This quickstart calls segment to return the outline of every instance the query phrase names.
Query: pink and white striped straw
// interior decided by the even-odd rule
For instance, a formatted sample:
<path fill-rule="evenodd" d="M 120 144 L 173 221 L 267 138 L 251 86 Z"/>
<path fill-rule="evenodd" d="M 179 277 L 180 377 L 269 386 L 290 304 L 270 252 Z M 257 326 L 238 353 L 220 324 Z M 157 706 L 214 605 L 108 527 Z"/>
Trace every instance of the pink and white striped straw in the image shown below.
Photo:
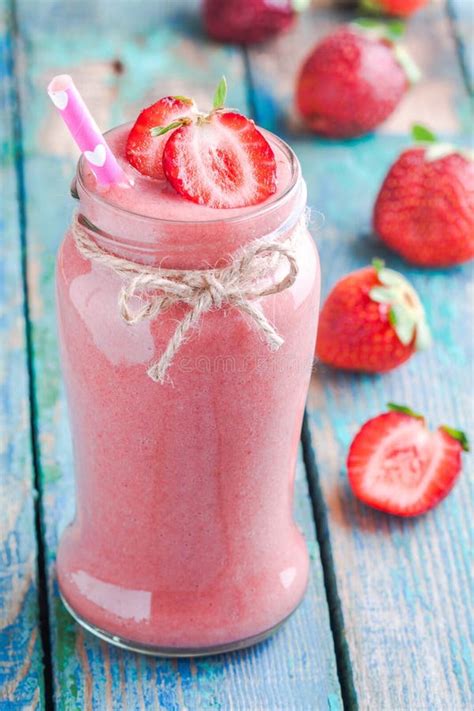
<path fill-rule="evenodd" d="M 62 117 L 77 145 L 84 154 L 99 182 L 104 185 L 108 185 L 120 183 L 130 183 L 106 142 L 104 138 L 77 89 L 72 79 L 68 74 L 55 76 L 47 87 L 48 94 Z"/>

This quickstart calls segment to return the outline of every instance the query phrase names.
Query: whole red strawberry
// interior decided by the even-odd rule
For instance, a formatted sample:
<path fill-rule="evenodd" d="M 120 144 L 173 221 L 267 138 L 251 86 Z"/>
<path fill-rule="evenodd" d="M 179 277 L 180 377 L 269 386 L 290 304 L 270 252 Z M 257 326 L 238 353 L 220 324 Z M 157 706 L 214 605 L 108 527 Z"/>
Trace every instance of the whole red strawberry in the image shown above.
<path fill-rule="evenodd" d="M 452 146 L 434 143 L 416 146 L 403 152 L 389 170 L 375 203 L 373 221 L 375 231 L 384 242 L 408 261 L 424 267 L 439 267 L 455 265 L 474 258 L 474 162 L 467 152 L 459 151 Z M 429 139 L 432 135 L 421 127 L 415 127 L 413 131 Z"/>
<path fill-rule="evenodd" d="M 363 0 L 360 4 L 362 10 L 371 12 L 400 17 L 408 17 L 427 4 L 428 0 Z"/>
<path fill-rule="evenodd" d="M 384 267 L 383 262 L 375 260 L 373 265 L 351 273 L 337 282 L 328 296 L 321 310 L 316 350 L 316 354 L 320 361 L 334 367 L 355 371 L 376 372 L 385 372 L 397 367 L 410 358 L 416 350 L 421 350 L 430 344 L 430 334 L 423 307 L 414 289 L 402 275 Z"/>
<path fill-rule="evenodd" d="M 266 40 L 291 26 L 296 16 L 298 10 L 302 9 L 303 4 L 301 0 L 203 0 L 203 18 L 206 31 L 213 38 L 219 41 L 241 44 L 251 44 L 261 42 Z"/>
<path fill-rule="evenodd" d="M 412 81 L 416 81 L 414 65 L 410 64 L 406 53 L 382 31 L 371 25 L 369 20 L 370 27 L 366 28 L 355 24 L 342 26 L 317 44 L 302 66 L 297 83 L 296 100 L 298 109 L 308 125 L 314 132 L 331 138 L 360 136 L 372 130 L 386 119 L 394 110 Z"/>
<path fill-rule="evenodd" d="M 470 451 L 466 435 L 462 432 L 447 426 L 441 426 L 434 432 L 427 428 L 423 417 L 409 408 L 389 403 L 389 411 L 366 422 L 355 437 L 350 448 L 347 462 L 349 482 L 356 497 L 371 507 L 399 516 L 416 516 L 432 508 L 448 495 L 461 473 L 461 451 Z"/>

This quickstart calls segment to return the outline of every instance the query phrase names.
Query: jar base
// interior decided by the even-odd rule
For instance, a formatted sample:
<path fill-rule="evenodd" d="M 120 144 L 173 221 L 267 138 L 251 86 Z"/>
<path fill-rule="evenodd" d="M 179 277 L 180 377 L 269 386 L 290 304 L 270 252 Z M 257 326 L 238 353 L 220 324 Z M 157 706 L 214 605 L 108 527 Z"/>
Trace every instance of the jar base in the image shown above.
<path fill-rule="evenodd" d="M 278 631 L 289 619 L 299 607 L 300 602 L 293 611 L 282 620 L 272 627 L 258 634 L 245 639 L 205 648 L 191 648 L 157 647 L 137 643 L 112 634 L 92 624 L 80 616 L 71 606 L 60 592 L 61 600 L 66 609 L 76 622 L 93 635 L 115 646 L 126 650 L 151 656 L 172 658 L 193 657 L 202 657 L 242 650 L 262 642 Z"/>

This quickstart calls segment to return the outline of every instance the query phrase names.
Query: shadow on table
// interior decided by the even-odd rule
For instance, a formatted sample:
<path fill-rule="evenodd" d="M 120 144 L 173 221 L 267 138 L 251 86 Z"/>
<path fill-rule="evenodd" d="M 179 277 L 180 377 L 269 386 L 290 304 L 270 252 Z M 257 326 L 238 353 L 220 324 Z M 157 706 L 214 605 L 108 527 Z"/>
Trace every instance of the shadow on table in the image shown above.
<path fill-rule="evenodd" d="M 389 536 L 414 529 L 422 523 L 425 517 L 424 515 L 412 518 L 397 517 L 369 507 L 356 499 L 347 481 L 337 483 L 325 492 L 325 499 L 328 512 L 332 522 L 344 529 L 355 529 L 368 534 L 385 535 Z"/>

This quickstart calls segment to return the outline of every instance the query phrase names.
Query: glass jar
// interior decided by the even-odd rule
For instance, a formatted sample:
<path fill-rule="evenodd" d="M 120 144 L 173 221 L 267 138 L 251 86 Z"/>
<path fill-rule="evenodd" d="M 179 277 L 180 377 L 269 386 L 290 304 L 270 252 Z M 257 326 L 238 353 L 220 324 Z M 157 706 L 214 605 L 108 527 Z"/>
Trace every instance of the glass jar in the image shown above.
<path fill-rule="evenodd" d="M 291 238 L 298 265 L 297 278 L 289 288 L 253 301 L 285 341 L 277 351 L 271 351 L 255 325 L 239 309 L 227 304 L 207 311 L 176 354 L 163 385 L 150 379 L 146 370 L 160 355 L 190 307 L 179 302 L 155 317 L 130 324 L 123 320 L 117 304 L 123 279 L 112 270 L 81 255 L 69 230 L 59 252 L 57 267 L 57 301 L 61 354 L 73 439 L 76 485 L 76 516 L 61 538 L 57 561 L 58 584 L 66 607 L 85 628 L 124 648 L 165 656 L 207 654 L 241 648 L 265 638 L 293 612 L 304 595 L 308 573 L 308 555 L 303 538 L 292 518 L 292 499 L 298 444 L 315 343 L 320 281 L 317 253 L 304 219 L 306 190 L 295 154 L 279 140 L 278 144 L 291 165 L 291 181 L 284 193 L 263 205 L 245 209 L 240 216 L 195 222 L 152 218 L 122 209 L 87 187 L 80 161 L 76 178 L 79 218 L 87 234 L 104 250 L 140 264 L 191 270 L 229 263 L 236 251 L 268 234 L 283 242 Z"/>

